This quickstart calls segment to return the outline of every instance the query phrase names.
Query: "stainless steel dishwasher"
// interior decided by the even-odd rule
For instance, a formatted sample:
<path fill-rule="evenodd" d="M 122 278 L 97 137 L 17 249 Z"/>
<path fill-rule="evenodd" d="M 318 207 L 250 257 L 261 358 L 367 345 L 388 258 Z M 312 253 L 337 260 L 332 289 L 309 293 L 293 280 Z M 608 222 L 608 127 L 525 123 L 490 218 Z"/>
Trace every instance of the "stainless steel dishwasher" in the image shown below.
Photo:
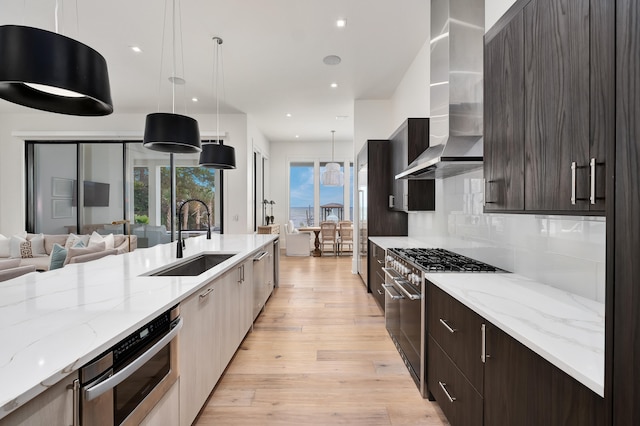
<path fill-rule="evenodd" d="M 255 320 L 262 309 L 266 300 L 266 289 L 267 285 L 265 277 L 266 277 L 267 257 L 270 253 L 266 251 L 262 251 L 254 256 L 253 261 L 253 320 Z"/>

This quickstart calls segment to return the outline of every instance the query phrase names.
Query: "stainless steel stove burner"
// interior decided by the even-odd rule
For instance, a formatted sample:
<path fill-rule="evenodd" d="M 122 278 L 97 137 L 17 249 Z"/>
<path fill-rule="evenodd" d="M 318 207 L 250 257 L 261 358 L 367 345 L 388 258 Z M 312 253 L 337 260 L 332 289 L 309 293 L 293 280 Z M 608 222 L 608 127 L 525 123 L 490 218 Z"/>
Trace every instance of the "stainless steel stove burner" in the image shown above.
<path fill-rule="evenodd" d="M 401 249 L 390 249 L 393 254 L 402 259 L 410 261 L 417 267 L 427 272 L 506 272 L 493 266 L 470 258 L 444 249 L 440 249 L 436 248 L 432 249 L 421 248 Z"/>

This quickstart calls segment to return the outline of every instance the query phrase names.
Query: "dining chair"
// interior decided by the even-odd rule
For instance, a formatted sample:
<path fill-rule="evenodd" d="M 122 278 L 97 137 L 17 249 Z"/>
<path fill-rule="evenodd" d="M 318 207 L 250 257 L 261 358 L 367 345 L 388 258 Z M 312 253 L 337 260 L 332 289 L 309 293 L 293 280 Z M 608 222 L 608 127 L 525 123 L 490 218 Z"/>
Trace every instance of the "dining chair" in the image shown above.
<path fill-rule="evenodd" d="M 321 230 L 320 232 L 321 242 L 321 248 L 324 252 L 324 246 L 328 244 L 332 246 L 332 250 L 337 257 L 337 243 L 338 243 L 336 234 L 337 230 L 336 223 L 331 221 L 327 221 L 325 222 L 321 222 L 320 226 Z"/>
<path fill-rule="evenodd" d="M 341 254 L 344 250 L 346 244 L 350 246 L 350 251 L 353 252 L 353 227 L 351 222 L 344 221 L 339 223 L 339 237 L 338 246 Z"/>

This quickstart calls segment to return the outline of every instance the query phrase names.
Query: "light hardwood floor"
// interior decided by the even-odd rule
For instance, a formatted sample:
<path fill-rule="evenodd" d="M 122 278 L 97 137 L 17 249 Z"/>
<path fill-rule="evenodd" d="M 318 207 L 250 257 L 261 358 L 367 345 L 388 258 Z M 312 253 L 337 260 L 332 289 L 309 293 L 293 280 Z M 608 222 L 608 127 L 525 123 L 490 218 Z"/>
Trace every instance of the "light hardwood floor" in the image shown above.
<path fill-rule="evenodd" d="M 255 324 L 253 331 L 248 334 L 197 420 L 196 425 L 330 425 L 337 424 L 360 425 L 448 425 L 437 404 L 421 397 L 384 327 L 384 317 L 371 295 L 367 293 L 358 275 L 351 274 L 351 257 L 280 257 L 280 287 L 276 289 Z"/>

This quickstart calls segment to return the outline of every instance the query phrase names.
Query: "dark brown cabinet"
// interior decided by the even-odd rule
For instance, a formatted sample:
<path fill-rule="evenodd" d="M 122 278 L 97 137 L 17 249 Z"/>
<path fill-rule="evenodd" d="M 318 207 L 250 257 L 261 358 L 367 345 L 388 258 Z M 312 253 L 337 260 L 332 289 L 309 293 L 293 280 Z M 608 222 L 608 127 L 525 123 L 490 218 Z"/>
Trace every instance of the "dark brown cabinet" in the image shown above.
<path fill-rule="evenodd" d="M 611 19 L 613 10 L 610 1 L 572 0 L 561 2 L 554 0 L 520 0 L 485 36 L 485 180 L 486 211 L 520 211 L 565 214 L 603 214 L 605 210 L 606 168 L 607 146 L 613 142 L 613 44 Z"/>
<path fill-rule="evenodd" d="M 369 246 L 370 260 L 369 265 L 370 269 L 368 273 L 369 280 L 368 289 L 372 294 L 374 298 L 383 311 L 385 310 L 385 296 L 383 284 L 385 283 L 384 273 L 382 269 L 384 267 L 385 261 L 386 251 L 372 242 L 369 242 Z"/>
<path fill-rule="evenodd" d="M 427 283 L 427 328 L 429 337 L 427 345 L 427 381 L 429 389 L 452 425 L 483 425 L 483 365 L 481 359 L 481 327 L 484 319 L 431 283 Z"/>
<path fill-rule="evenodd" d="M 417 180 L 395 179 L 395 175 L 401 172 L 425 150 L 429 147 L 429 118 L 408 118 L 391 136 L 393 171 L 393 197 L 390 207 L 395 210 L 402 211 L 435 211 L 435 180 Z"/>
<path fill-rule="evenodd" d="M 521 10 L 501 31 L 485 42 L 484 85 L 484 124 L 485 128 L 484 145 L 485 211 L 489 212 L 502 211 L 524 211 L 524 56 L 524 40 L 523 14 Z"/>
<path fill-rule="evenodd" d="M 605 425 L 605 402 L 602 398 L 493 325 L 486 323 L 486 362 L 484 366 L 484 426 L 503 425 L 536 426 L 540 425 L 587 426 Z"/>
<path fill-rule="evenodd" d="M 368 243 L 368 236 L 406 236 L 408 231 L 408 220 L 406 212 L 392 211 L 388 206 L 388 199 L 391 192 L 392 179 L 391 168 L 391 145 L 389 140 L 368 140 L 359 153 L 357 159 L 357 187 L 360 210 L 358 223 L 359 245 L 358 271 L 364 283 L 370 291 L 368 272 L 369 268 Z"/>
<path fill-rule="evenodd" d="M 607 252 L 606 337 L 607 341 L 606 366 L 609 375 L 604 384 L 611 386 L 608 393 L 612 402 L 612 424 L 616 426 L 640 424 L 640 318 L 640 263 L 637 258 L 640 251 L 640 199 L 638 195 L 640 184 L 640 6 L 637 0 L 617 0 L 615 4 L 617 16 L 616 23 L 616 110 L 615 182 L 611 178 L 609 190 L 613 192 L 614 200 L 607 208 Z"/>
<path fill-rule="evenodd" d="M 434 285 L 427 285 L 427 300 L 428 332 L 465 376 L 478 393 L 482 395 L 483 383 L 483 365 L 481 359 L 481 329 L 484 319 Z"/>
<path fill-rule="evenodd" d="M 436 286 L 427 281 L 427 326 L 429 337 L 427 351 L 427 381 L 431 392 L 447 417 L 452 426 L 471 425 L 498 426 L 506 425 L 531 426 L 572 426 L 597 426 L 606 424 L 606 408 L 604 399 L 483 318 Z"/>

